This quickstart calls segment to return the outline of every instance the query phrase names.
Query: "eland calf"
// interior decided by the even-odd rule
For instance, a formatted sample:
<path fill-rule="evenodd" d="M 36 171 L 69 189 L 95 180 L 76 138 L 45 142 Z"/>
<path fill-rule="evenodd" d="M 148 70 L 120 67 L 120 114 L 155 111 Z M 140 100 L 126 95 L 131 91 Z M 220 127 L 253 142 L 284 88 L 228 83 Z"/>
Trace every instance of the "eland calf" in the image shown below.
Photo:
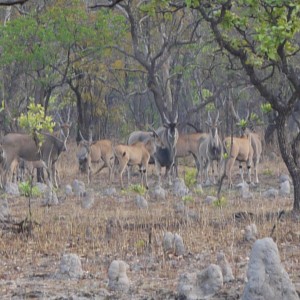
<path fill-rule="evenodd" d="M 262 142 L 260 136 L 251 129 L 249 128 L 253 127 L 251 119 L 251 114 L 249 108 L 247 114 L 244 120 L 245 125 L 241 128 L 241 137 L 227 137 L 224 141 L 224 145 L 227 144 L 226 149 L 227 153 L 230 153 L 227 163 L 226 170 L 226 175 L 229 176 L 229 185 L 232 186 L 231 175 L 231 170 L 233 166 L 235 160 L 240 161 L 239 165 L 242 181 L 244 181 L 243 174 L 242 166 L 241 162 L 246 162 L 247 167 L 248 171 L 249 182 L 251 183 L 251 169 L 253 164 L 255 175 L 255 182 L 259 184 L 258 173 L 258 167 L 260 160 L 262 152 Z M 229 108 L 233 117 L 237 122 L 241 123 L 241 119 L 238 113 L 236 112 L 232 101 L 229 101 Z"/>
<path fill-rule="evenodd" d="M 228 158 L 225 169 L 225 173 L 228 177 L 229 181 L 229 187 L 232 187 L 232 170 L 235 160 L 239 161 L 239 167 L 242 180 L 244 182 L 242 166 L 240 163 L 245 162 L 248 170 L 248 174 L 249 182 L 251 182 L 251 168 L 253 161 L 253 148 L 251 144 L 251 138 L 248 129 L 242 137 L 226 137 L 223 142 Z"/>
<path fill-rule="evenodd" d="M 151 155 L 153 156 L 156 151 L 157 146 L 161 146 L 160 138 L 154 134 L 154 135 L 145 142 L 138 141 L 130 145 L 125 145 L 121 144 L 114 147 L 114 152 L 117 159 L 119 163 L 120 179 L 121 187 L 124 188 L 123 181 L 123 175 L 124 171 L 127 166 L 131 166 L 138 165 L 140 169 L 141 177 L 141 184 L 148 188 L 147 176 L 148 166 Z M 129 181 L 129 175 L 128 178 Z"/>
<path fill-rule="evenodd" d="M 157 144 L 155 151 L 151 156 L 149 164 L 155 164 L 156 171 L 158 178 L 158 183 L 161 184 L 161 168 L 164 167 L 166 168 L 166 177 L 168 176 L 170 185 L 172 184 L 171 175 L 170 171 L 174 165 L 175 161 L 176 153 L 176 147 L 178 139 L 179 133 L 178 135 L 177 122 L 178 116 L 177 113 L 173 121 L 171 121 L 163 114 L 164 118 L 164 122 L 163 126 L 155 130 L 151 127 L 151 132 L 136 131 L 131 134 L 128 139 L 128 144 L 132 144 L 139 141 L 146 143 L 153 135 L 160 137 L 160 143 Z"/>
<path fill-rule="evenodd" d="M 79 163 L 79 167 L 80 171 L 88 173 L 88 185 L 91 180 L 92 175 L 96 175 L 103 169 L 106 167 L 109 169 L 109 183 L 111 183 L 113 174 L 114 162 L 114 155 L 112 143 L 110 140 L 106 139 L 90 142 L 86 140 L 82 138 L 78 146 L 77 157 Z M 92 164 L 101 164 L 97 171 L 92 173 Z"/>

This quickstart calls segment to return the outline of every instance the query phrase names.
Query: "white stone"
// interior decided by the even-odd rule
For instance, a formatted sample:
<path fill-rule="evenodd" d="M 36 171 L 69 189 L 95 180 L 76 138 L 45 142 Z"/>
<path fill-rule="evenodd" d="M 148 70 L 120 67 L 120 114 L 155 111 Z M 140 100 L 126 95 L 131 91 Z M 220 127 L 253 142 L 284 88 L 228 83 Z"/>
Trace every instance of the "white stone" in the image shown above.
<path fill-rule="evenodd" d="M 245 287 L 242 297 L 243 300 L 262 300 L 266 299 L 277 300 L 299 300 L 295 287 L 289 278 L 281 263 L 277 246 L 271 238 L 265 238 L 256 241 L 252 248 L 247 273 L 247 279 L 248 281 Z"/>
<path fill-rule="evenodd" d="M 177 256 L 181 256 L 185 254 L 185 249 L 182 237 L 176 233 L 174 235 L 175 254 Z"/>
<path fill-rule="evenodd" d="M 67 278 L 74 279 L 79 279 L 83 276 L 83 272 L 80 259 L 76 254 L 64 254 L 61 260 L 59 270 L 60 275 L 61 275 Z"/>
<path fill-rule="evenodd" d="M 19 188 L 17 183 L 7 182 L 4 188 L 4 189 L 6 193 L 11 195 L 18 196 L 20 195 Z"/>
<path fill-rule="evenodd" d="M 189 192 L 189 190 L 185 184 L 184 180 L 181 178 L 176 178 L 173 183 L 173 193 L 177 196 L 182 197 L 188 194 Z"/>
<path fill-rule="evenodd" d="M 110 265 L 108 272 L 109 283 L 108 284 L 109 288 L 115 291 L 127 292 L 130 286 L 130 283 L 126 273 L 128 268 L 129 268 L 128 264 L 123 261 L 119 260 L 114 260 Z"/>
<path fill-rule="evenodd" d="M 214 196 L 209 196 L 209 195 L 205 198 L 204 202 L 207 204 L 211 204 L 218 200 L 218 198 Z"/>
<path fill-rule="evenodd" d="M 155 200 L 163 200 L 163 202 L 166 198 L 166 193 L 165 189 L 163 189 L 160 185 L 156 185 L 158 186 L 155 186 L 154 191 L 153 189 L 152 195 Z"/>
<path fill-rule="evenodd" d="M 257 237 L 258 232 L 257 229 L 256 225 L 253 223 L 251 224 L 247 226 L 246 226 L 244 234 L 244 237 L 246 241 L 255 241 Z"/>
<path fill-rule="evenodd" d="M 291 188 L 290 183 L 287 179 L 286 181 L 280 183 L 279 194 L 281 196 L 286 196 L 290 194 Z"/>
<path fill-rule="evenodd" d="M 289 175 L 285 174 L 281 174 L 279 177 L 279 182 L 282 183 L 286 181 L 290 181 L 290 179 Z"/>
<path fill-rule="evenodd" d="M 116 188 L 114 187 L 110 187 L 105 189 L 104 188 L 103 195 L 108 196 L 112 196 L 116 194 L 117 194 Z"/>
<path fill-rule="evenodd" d="M 179 280 L 177 288 L 179 296 L 187 300 L 191 300 L 208 299 L 214 295 L 222 288 L 223 284 L 223 278 L 221 268 L 216 265 L 212 264 L 204 270 L 197 273 L 189 273 L 181 274 Z"/>
<path fill-rule="evenodd" d="M 276 198 L 278 196 L 279 192 L 278 190 L 274 188 L 271 188 L 266 191 L 262 193 L 262 196 L 266 198 Z"/>
<path fill-rule="evenodd" d="M 43 201 L 43 205 L 48 206 L 58 205 L 59 203 L 57 196 L 55 192 L 52 187 L 47 187 L 47 189 L 44 196 L 45 196 L 45 197 Z"/>
<path fill-rule="evenodd" d="M 169 253 L 173 253 L 174 251 L 174 234 L 170 232 L 165 232 L 163 238 L 163 248 L 164 252 Z"/>
<path fill-rule="evenodd" d="M 73 194 L 72 186 L 68 184 L 68 185 L 65 186 L 65 194 L 68 196 L 72 196 Z"/>
<path fill-rule="evenodd" d="M 37 182 L 36 182 L 34 186 L 36 186 L 38 189 L 41 194 L 42 192 L 42 194 L 47 192 L 48 188 L 48 187 L 45 183 Z"/>
<path fill-rule="evenodd" d="M 227 259 L 226 258 L 225 254 L 223 252 L 219 252 L 217 255 L 217 263 L 220 267 L 222 272 L 223 277 L 223 281 L 224 283 L 229 282 L 234 280 L 234 278 L 233 274 L 232 269 Z"/>
<path fill-rule="evenodd" d="M 148 203 L 146 199 L 142 196 L 141 195 L 137 195 L 135 199 L 135 202 L 138 208 L 141 209 L 147 209 L 148 207 Z"/>

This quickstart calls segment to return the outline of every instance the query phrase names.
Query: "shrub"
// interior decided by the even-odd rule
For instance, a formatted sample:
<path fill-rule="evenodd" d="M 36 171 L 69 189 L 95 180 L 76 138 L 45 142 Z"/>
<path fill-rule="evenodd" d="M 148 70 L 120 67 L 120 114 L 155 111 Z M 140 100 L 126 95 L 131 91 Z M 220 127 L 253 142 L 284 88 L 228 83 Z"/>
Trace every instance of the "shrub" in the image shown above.
<path fill-rule="evenodd" d="M 146 189 L 143 185 L 139 184 L 134 184 L 136 185 L 130 185 L 129 190 L 135 192 L 140 195 L 144 195 L 146 193 Z"/>
<path fill-rule="evenodd" d="M 190 188 L 194 185 L 196 184 L 197 180 L 196 181 L 196 176 L 197 170 L 194 168 L 190 168 L 192 169 L 187 169 L 185 173 L 184 178 L 185 185 L 189 188 Z"/>
<path fill-rule="evenodd" d="M 36 197 L 40 195 L 40 191 L 37 186 L 32 186 L 31 182 L 29 181 L 25 181 L 27 182 L 21 182 L 19 185 L 20 194 L 26 197 L 30 197 L 34 196 Z"/>

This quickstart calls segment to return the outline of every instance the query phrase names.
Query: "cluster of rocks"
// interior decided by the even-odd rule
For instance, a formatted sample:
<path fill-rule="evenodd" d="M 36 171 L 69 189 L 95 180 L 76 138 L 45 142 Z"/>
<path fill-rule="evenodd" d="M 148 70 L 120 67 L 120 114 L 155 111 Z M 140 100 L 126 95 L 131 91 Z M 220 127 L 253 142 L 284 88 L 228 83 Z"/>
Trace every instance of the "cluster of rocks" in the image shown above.
<path fill-rule="evenodd" d="M 279 196 L 286 197 L 284 196 L 289 196 L 291 192 L 291 181 L 289 176 L 285 174 L 281 174 L 279 177 L 279 188 L 271 188 L 265 191 L 262 195 L 262 196 L 266 198 L 273 199 Z"/>
<path fill-rule="evenodd" d="M 246 282 L 241 300 L 247 300 L 271 299 L 276 300 L 295 300 L 299 298 L 295 288 L 288 275 L 284 269 L 281 263 L 277 246 L 271 238 L 263 238 L 255 242 L 252 249 L 248 266 Z M 206 269 L 199 271 L 181 274 L 179 280 L 177 288 L 179 296 L 186 300 L 207 299 L 213 296 L 222 288 L 223 284 L 235 280 L 231 268 L 223 252 L 217 255 L 217 264 L 210 264 Z"/>
<path fill-rule="evenodd" d="M 164 252 L 168 255 L 183 256 L 185 253 L 185 248 L 182 237 L 178 234 L 176 233 L 174 234 L 170 232 L 165 232 L 164 236 L 163 237 L 163 248 Z"/>

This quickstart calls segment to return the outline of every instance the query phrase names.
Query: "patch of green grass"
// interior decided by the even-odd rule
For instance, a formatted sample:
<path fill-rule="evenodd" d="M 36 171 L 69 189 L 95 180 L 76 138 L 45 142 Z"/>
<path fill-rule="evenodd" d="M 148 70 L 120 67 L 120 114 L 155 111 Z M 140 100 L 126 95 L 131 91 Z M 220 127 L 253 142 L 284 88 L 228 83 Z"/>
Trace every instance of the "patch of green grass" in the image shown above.
<path fill-rule="evenodd" d="M 195 201 L 192 195 L 186 195 L 182 197 L 183 202 L 186 203 L 191 203 Z"/>
<path fill-rule="evenodd" d="M 129 188 L 129 190 L 134 192 L 138 194 L 143 196 L 143 194 L 144 196 L 147 190 L 143 185 L 139 184 L 133 184 L 135 185 L 130 185 Z"/>
<path fill-rule="evenodd" d="M 227 202 L 227 200 L 223 195 L 222 197 L 214 201 L 213 202 L 213 206 L 216 207 L 220 207 L 218 208 L 226 206 Z"/>
<path fill-rule="evenodd" d="M 196 188 L 193 190 L 196 195 L 199 196 L 203 195 L 204 193 L 202 188 Z"/>
<path fill-rule="evenodd" d="M 195 168 L 190 168 L 188 169 L 187 169 L 185 173 L 184 178 L 185 185 L 189 188 L 190 188 L 197 183 L 196 177 L 197 171 Z"/>
<path fill-rule="evenodd" d="M 23 182 L 19 183 L 19 186 L 20 194 L 26 197 L 37 197 L 41 195 L 40 191 L 37 186 L 32 186 L 31 182 L 29 181 L 25 181 L 27 182 Z"/>
<path fill-rule="evenodd" d="M 271 169 L 267 168 L 268 169 L 264 169 L 262 172 L 263 176 L 264 175 L 270 176 L 273 175 L 273 171 Z"/>

